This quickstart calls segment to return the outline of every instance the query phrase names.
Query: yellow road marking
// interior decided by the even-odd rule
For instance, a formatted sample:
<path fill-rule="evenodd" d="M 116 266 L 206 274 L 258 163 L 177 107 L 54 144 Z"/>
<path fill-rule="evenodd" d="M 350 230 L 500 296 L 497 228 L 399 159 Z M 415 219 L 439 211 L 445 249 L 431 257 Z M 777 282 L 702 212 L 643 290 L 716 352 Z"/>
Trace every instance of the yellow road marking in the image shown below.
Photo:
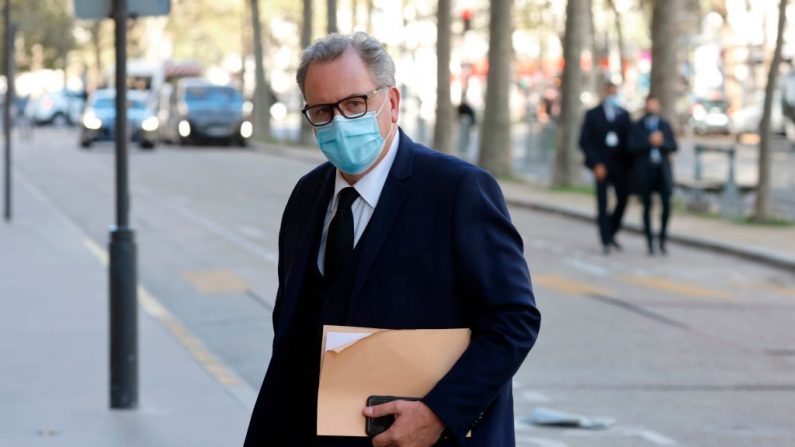
<path fill-rule="evenodd" d="M 138 302 L 142 309 L 151 316 L 157 319 L 177 340 L 189 352 L 191 356 L 222 384 L 233 386 L 241 385 L 239 379 L 220 363 L 218 359 L 206 349 L 201 341 L 197 338 L 184 326 L 180 323 L 162 303 L 143 286 L 139 285 L 137 289 L 138 295 Z M 90 239 L 83 239 L 83 244 L 103 265 L 108 266 L 108 255 L 106 250 Z"/>
<path fill-rule="evenodd" d="M 532 276 L 533 284 L 569 295 L 576 295 L 581 296 L 593 294 L 607 295 L 611 295 L 612 291 L 584 282 L 576 281 L 553 274 L 536 274 Z"/>
<path fill-rule="evenodd" d="M 183 275 L 194 288 L 199 292 L 205 295 L 239 294 L 245 293 L 248 288 L 246 282 L 233 272 L 229 270 L 209 270 L 207 271 L 192 271 L 184 272 Z"/>
<path fill-rule="evenodd" d="M 625 276 L 620 279 L 625 283 L 673 293 L 684 296 L 699 298 L 730 298 L 725 292 L 718 290 L 688 283 L 680 281 L 675 281 L 660 277 L 652 276 Z"/>

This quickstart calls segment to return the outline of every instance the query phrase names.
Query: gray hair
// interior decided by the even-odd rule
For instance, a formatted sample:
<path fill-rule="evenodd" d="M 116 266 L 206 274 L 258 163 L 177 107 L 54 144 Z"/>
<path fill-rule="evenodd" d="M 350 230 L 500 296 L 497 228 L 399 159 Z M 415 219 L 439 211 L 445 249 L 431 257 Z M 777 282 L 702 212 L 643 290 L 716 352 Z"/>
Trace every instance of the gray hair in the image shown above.
<path fill-rule="evenodd" d="M 334 33 L 317 40 L 302 52 L 296 76 L 296 80 L 303 95 L 305 96 L 305 83 L 309 66 L 314 62 L 322 62 L 334 60 L 339 57 L 348 49 L 354 49 L 367 66 L 379 87 L 395 85 L 395 66 L 391 57 L 387 52 L 383 44 L 375 38 L 362 31 L 349 35 Z"/>

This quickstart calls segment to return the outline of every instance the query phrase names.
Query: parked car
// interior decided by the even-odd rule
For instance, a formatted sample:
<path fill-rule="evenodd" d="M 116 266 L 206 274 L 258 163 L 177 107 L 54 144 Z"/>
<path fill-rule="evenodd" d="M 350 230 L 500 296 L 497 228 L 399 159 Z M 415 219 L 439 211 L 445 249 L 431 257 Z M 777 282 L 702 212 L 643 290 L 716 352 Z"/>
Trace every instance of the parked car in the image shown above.
<path fill-rule="evenodd" d="M 759 132 L 759 126 L 761 121 L 764 103 L 764 94 L 762 93 L 756 96 L 751 104 L 737 110 L 732 117 L 732 132 L 738 135 L 747 134 L 755 134 Z M 783 135 L 785 132 L 785 119 L 783 114 L 782 99 L 781 91 L 776 90 L 773 95 L 770 126 L 771 132 Z"/>
<path fill-rule="evenodd" d="M 219 141 L 227 143 L 234 143 L 244 146 L 253 133 L 253 125 L 248 116 L 248 109 L 240 92 L 232 86 L 217 85 L 200 78 L 185 78 L 178 81 L 175 86 L 167 83 L 161 91 L 158 112 L 158 117 L 162 123 L 159 134 L 162 140 L 167 142 L 184 144 L 201 141 Z"/>
<path fill-rule="evenodd" d="M 96 90 L 89 100 L 82 121 L 80 141 L 82 147 L 89 148 L 94 141 L 102 141 L 115 140 L 115 90 L 111 89 Z M 157 132 L 159 125 L 159 121 L 147 104 L 148 96 L 147 92 L 131 90 L 127 92 L 129 132 L 131 141 L 139 143 L 142 148 L 150 149 L 154 147 L 157 141 Z"/>
<path fill-rule="evenodd" d="M 58 125 L 74 125 L 79 122 L 85 103 L 85 93 L 80 91 L 61 90 L 54 92 L 47 92 L 32 98 L 26 103 L 25 108 L 24 116 L 37 125 L 45 125 L 49 124 Z"/>
<path fill-rule="evenodd" d="M 701 135 L 706 134 L 729 134 L 731 129 L 731 119 L 728 112 L 728 102 L 724 99 L 696 98 L 690 108 L 690 118 L 689 123 L 694 132 Z"/>

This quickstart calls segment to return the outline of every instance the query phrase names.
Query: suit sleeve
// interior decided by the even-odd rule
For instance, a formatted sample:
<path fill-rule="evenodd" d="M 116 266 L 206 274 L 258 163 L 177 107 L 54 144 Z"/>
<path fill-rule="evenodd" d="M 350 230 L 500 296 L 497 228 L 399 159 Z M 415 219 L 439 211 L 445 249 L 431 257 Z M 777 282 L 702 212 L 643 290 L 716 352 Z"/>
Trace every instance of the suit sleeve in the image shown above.
<path fill-rule="evenodd" d="M 594 133 L 591 113 L 587 112 L 584 118 L 579 139 L 579 145 L 584 155 L 585 161 L 584 159 L 585 164 L 589 169 L 593 169 L 598 164 L 602 162 L 597 150 L 594 146 L 594 141 L 597 136 Z"/>
<path fill-rule="evenodd" d="M 298 193 L 302 186 L 302 180 L 299 180 L 292 192 L 288 200 L 283 213 L 279 231 L 278 242 L 278 265 L 277 269 L 278 275 L 278 285 L 272 317 L 272 323 L 274 334 L 278 333 L 279 319 L 283 298 L 283 288 L 284 284 L 287 259 L 285 257 L 284 242 L 285 236 L 285 232 L 289 230 L 287 222 L 292 222 L 291 216 Z M 274 346 L 276 341 L 276 337 L 274 337 Z"/>
<path fill-rule="evenodd" d="M 669 123 L 663 121 L 662 133 L 663 131 L 664 141 L 662 149 L 665 153 L 669 154 L 677 151 L 678 147 L 672 128 Z"/>
<path fill-rule="evenodd" d="M 465 306 L 472 310 L 472 338 L 469 346 L 454 366 L 423 400 L 444 423 L 448 431 L 460 441 L 473 426 L 503 387 L 508 384 L 534 344 L 540 327 L 540 313 L 536 307 L 528 268 L 524 257 L 521 237 L 512 224 L 499 187 L 493 177 L 484 171 L 472 169 L 460 184 L 455 203 L 454 230 L 454 253 L 457 287 Z"/>
<path fill-rule="evenodd" d="M 648 152 L 650 148 L 648 139 L 649 137 L 644 125 L 640 122 L 639 122 L 632 126 L 631 126 L 628 134 L 627 147 L 629 153 L 634 156 L 638 156 Z"/>

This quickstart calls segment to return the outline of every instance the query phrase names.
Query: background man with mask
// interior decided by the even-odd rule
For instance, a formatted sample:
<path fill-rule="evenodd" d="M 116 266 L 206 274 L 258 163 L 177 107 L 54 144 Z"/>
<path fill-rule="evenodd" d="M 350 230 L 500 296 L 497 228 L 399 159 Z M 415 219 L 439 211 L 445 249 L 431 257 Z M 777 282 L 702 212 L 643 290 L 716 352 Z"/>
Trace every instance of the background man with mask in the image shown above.
<path fill-rule="evenodd" d="M 414 143 L 397 125 L 401 93 L 395 86 L 393 61 L 380 42 L 363 32 L 348 36 L 333 34 L 316 42 L 303 52 L 296 79 L 307 103 L 302 112 L 315 129 L 320 149 L 329 160 L 303 177 L 295 187 L 283 213 L 279 240 L 278 289 L 273 316 L 274 338 L 272 356 L 248 429 L 245 446 L 350 446 L 515 445 L 511 380 L 536 340 L 540 323 L 520 237 L 512 224 L 501 191 L 493 177 L 477 167 Z M 323 324 L 399 329 L 472 328 L 471 344 L 456 364 L 427 395 L 418 402 L 398 401 L 370 408 L 361 408 L 366 416 L 396 415 L 392 429 L 372 439 L 316 437 L 316 420 L 321 330 Z"/>
<path fill-rule="evenodd" d="M 603 253 L 608 254 L 611 248 L 622 249 L 614 237 L 620 229 L 630 190 L 629 175 L 632 160 L 628 155 L 626 149 L 627 132 L 631 126 L 631 120 L 626 110 L 622 108 L 616 85 L 608 82 L 605 88 L 605 97 L 601 104 L 586 112 L 579 140 L 579 145 L 585 156 L 585 165 L 594 172 L 597 201 L 597 221 Z M 616 203 L 612 213 L 608 213 L 607 206 L 609 185 L 614 188 Z"/>
<path fill-rule="evenodd" d="M 669 155 L 677 150 L 677 144 L 670 124 L 660 116 L 660 103 L 654 96 L 648 96 L 645 103 L 645 115 L 634 124 L 631 130 L 628 143 L 629 149 L 634 158 L 632 177 L 635 188 L 642 201 L 643 207 L 643 222 L 649 255 L 654 255 L 655 251 L 651 221 L 652 193 L 657 192 L 660 197 L 662 209 L 659 239 L 659 248 L 662 254 L 666 254 L 666 244 L 667 228 L 670 215 L 670 198 L 673 186 L 673 176 Z"/>

